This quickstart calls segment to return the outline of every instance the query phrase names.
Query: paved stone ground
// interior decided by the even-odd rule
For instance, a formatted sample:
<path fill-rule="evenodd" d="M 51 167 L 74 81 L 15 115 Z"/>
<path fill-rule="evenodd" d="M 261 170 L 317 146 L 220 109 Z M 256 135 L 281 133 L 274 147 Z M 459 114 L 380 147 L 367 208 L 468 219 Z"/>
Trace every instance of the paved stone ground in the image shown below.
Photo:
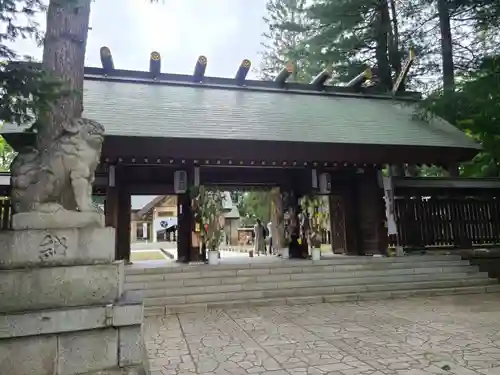
<path fill-rule="evenodd" d="M 212 310 L 208 312 L 148 319 L 145 328 L 152 375 L 216 374 L 309 375 L 337 374 L 342 375 L 417 375 L 421 374 L 476 375 L 500 375 L 500 294 L 409 299 L 337 304 L 324 304 L 309 306 L 290 306 L 227 310 Z"/>

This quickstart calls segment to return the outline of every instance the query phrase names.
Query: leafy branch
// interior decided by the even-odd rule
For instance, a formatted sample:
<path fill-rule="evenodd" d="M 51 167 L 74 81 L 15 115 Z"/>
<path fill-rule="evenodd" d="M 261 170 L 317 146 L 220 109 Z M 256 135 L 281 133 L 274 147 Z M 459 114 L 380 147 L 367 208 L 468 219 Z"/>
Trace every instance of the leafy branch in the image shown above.
<path fill-rule="evenodd" d="M 193 206 L 195 213 L 202 222 L 202 238 L 206 245 L 208 250 L 215 251 L 217 250 L 223 238 L 224 230 L 223 216 L 224 210 L 224 201 L 225 197 L 224 192 L 216 190 L 208 189 L 203 186 L 193 187 L 190 189 L 191 197 L 194 201 Z"/>

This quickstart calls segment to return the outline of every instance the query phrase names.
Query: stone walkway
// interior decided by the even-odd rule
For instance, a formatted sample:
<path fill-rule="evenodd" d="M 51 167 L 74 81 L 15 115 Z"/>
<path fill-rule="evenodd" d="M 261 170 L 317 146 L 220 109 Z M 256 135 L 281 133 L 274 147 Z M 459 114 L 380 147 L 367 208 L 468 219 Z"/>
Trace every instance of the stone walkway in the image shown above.
<path fill-rule="evenodd" d="M 299 375 L 333 374 L 346 375 L 416 375 L 421 374 L 500 375 L 500 294 L 480 295 L 412 299 L 304 306 L 267 307 L 221 311 L 217 310 L 201 313 L 148 319 L 145 328 L 152 375 L 216 374 Z"/>

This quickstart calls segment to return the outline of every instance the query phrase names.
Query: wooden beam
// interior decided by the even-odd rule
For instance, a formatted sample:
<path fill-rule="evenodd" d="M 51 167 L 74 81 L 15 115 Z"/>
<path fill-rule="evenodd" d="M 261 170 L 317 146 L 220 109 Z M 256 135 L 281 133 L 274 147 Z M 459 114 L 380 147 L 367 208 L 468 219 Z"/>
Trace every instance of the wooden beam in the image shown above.
<path fill-rule="evenodd" d="M 393 177 L 393 183 L 395 188 L 420 188 L 463 189 L 500 189 L 500 179 L 496 178 L 457 178 L 451 177 L 447 178 L 435 177 Z"/>
<path fill-rule="evenodd" d="M 267 163 L 277 162 L 276 166 L 281 166 L 284 160 L 289 167 L 294 161 L 298 164 L 306 162 L 352 163 L 360 166 L 365 163 L 376 164 L 397 164 L 406 163 L 429 164 L 446 164 L 469 160 L 477 154 L 478 150 L 471 148 L 456 148 L 448 147 L 445 153 L 441 147 L 394 145 L 358 144 L 307 142 L 283 142 L 248 140 L 220 139 L 200 139 L 196 138 L 180 139 L 153 137 L 147 138 L 112 136 L 108 136 L 105 141 L 102 155 L 103 159 L 113 161 L 118 158 L 126 159 L 138 163 L 146 159 L 153 164 L 159 159 L 162 164 L 167 157 L 184 160 L 195 159 L 201 163 L 206 159 L 218 161 L 231 160 L 235 163 L 241 161 L 254 161 L 256 166 L 263 161 Z"/>

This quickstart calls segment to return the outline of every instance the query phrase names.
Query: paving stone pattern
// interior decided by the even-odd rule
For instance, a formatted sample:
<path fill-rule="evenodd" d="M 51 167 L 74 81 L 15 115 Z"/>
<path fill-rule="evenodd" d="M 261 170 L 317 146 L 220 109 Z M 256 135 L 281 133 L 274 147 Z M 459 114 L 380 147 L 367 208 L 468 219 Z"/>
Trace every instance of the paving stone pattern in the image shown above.
<path fill-rule="evenodd" d="M 384 301 L 252 308 L 228 310 L 214 310 L 146 319 L 145 330 L 152 375 L 186 375 L 190 374 L 219 375 L 241 374 L 272 375 L 404 375 L 438 374 L 455 375 L 500 375 L 500 294 L 485 295 L 467 295 Z"/>

